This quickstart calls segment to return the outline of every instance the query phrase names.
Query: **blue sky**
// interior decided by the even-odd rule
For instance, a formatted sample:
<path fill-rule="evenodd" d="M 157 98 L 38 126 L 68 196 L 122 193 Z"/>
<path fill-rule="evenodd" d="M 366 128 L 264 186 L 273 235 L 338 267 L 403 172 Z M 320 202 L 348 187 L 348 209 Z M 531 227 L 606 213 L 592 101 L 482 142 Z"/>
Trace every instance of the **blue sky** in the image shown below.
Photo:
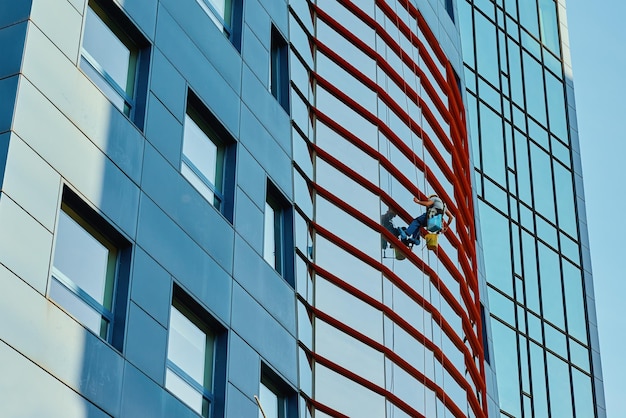
<path fill-rule="evenodd" d="M 626 212 L 626 93 L 624 74 L 626 66 L 626 0 L 567 0 L 567 9 L 578 122 L 579 129 L 592 262 L 606 401 L 608 417 L 626 417 L 626 407 L 624 377 L 626 373 L 626 360 L 624 356 L 626 340 L 626 275 L 624 268 L 626 261 L 626 222 L 621 218 Z"/>

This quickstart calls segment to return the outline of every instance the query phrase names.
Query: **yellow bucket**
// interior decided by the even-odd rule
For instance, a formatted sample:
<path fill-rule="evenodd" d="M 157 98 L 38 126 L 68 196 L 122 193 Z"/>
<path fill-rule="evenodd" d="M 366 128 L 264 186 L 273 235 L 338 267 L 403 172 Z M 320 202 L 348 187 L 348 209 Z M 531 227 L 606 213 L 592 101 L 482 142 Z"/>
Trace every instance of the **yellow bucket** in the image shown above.
<path fill-rule="evenodd" d="M 429 233 L 425 235 L 425 237 L 426 245 L 429 250 L 436 250 L 438 246 L 438 234 L 430 233 Z"/>

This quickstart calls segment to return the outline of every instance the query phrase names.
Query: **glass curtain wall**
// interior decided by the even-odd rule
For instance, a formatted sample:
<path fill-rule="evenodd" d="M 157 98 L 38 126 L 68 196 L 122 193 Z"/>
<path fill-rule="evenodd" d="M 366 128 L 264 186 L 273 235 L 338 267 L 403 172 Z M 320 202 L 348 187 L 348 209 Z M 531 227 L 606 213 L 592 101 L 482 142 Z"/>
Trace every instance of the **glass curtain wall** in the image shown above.
<path fill-rule="evenodd" d="M 586 307 L 585 271 L 584 258 L 589 256 L 582 238 L 587 232 L 579 229 L 575 181 L 580 157 L 576 154 L 578 138 L 572 137 L 573 111 L 568 112 L 567 93 L 571 93 L 571 81 L 566 77 L 568 46 L 560 41 L 567 31 L 564 2 L 551 0 L 459 0 L 457 4 L 463 49 L 468 111 L 481 224 L 498 389 L 502 414 L 511 417 L 598 417 L 595 407 L 591 340 L 588 328 Z"/>
<path fill-rule="evenodd" d="M 300 361 L 301 410 L 305 416 L 447 417 L 485 416 L 485 385 L 480 318 L 470 160 L 463 106 L 453 70 L 429 27 L 412 2 L 404 0 L 375 0 L 364 2 L 321 0 L 312 3 L 292 2 L 290 13 L 290 54 L 293 128 L 298 310 Z M 433 192 L 439 195 L 456 218 L 450 230 L 439 236 L 438 251 L 429 251 L 421 244 L 409 249 L 394 236 L 393 228 L 405 226 L 425 209 L 412 201 L 414 196 L 424 199 Z"/>

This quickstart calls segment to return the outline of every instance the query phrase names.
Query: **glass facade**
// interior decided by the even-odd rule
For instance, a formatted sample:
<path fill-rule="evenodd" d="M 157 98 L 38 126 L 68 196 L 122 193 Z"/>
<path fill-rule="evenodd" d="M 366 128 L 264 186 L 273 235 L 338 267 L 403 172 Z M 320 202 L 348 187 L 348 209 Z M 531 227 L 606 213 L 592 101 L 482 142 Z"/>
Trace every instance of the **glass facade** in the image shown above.
<path fill-rule="evenodd" d="M 464 72 L 475 176 L 491 321 L 495 365 L 501 414 L 513 417 L 581 417 L 604 416 L 603 405 L 596 405 L 603 388 L 595 382 L 599 370 L 594 370 L 592 357 L 597 354 L 596 329 L 588 320 L 594 310 L 591 285 L 586 228 L 581 185 L 577 183 L 580 172 L 574 105 L 567 98 L 573 97 L 566 39 L 565 2 L 550 0 L 512 1 L 458 0 L 459 25 L 463 44 Z"/>
<path fill-rule="evenodd" d="M 463 105 L 455 71 L 433 32 L 413 2 L 400 0 L 359 3 L 317 0 L 311 11 L 293 9 L 291 27 L 292 109 L 295 170 L 296 237 L 300 354 L 310 360 L 300 364 L 300 377 L 306 403 L 316 416 L 410 416 L 415 417 L 486 416 L 486 391 L 479 302 L 470 160 Z M 423 244 L 409 248 L 398 240 L 397 231 L 426 209 L 413 203 L 414 196 L 423 201 L 433 192 L 440 196 L 456 219 L 449 230 L 440 236 L 437 250 L 430 252 Z M 450 22 L 447 12 L 441 18 Z M 307 37 L 315 48 L 308 48 Z"/>

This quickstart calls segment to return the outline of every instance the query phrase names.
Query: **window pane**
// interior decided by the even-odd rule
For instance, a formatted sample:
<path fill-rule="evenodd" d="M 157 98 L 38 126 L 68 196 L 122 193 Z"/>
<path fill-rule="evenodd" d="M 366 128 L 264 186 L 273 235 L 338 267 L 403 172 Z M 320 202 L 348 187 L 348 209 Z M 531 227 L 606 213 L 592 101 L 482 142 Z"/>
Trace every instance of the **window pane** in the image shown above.
<path fill-rule="evenodd" d="M 554 194 L 551 180 L 553 177 L 550 157 L 548 154 L 533 143 L 530 143 L 530 151 L 532 171 L 532 179 L 535 207 L 537 211 L 554 223 L 556 223 L 555 214 Z"/>
<path fill-rule="evenodd" d="M 480 127 L 481 139 L 482 161 L 484 174 L 489 176 L 503 186 L 506 185 L 505 171 L 504 150 L 504 139 L 501 118 L 489 108 L 481 103 L 480 106 Z"/>
<path fill-rule="evenodd" d="M 262 407 L 265 414 L 265 418 L 282 418 L 279 414 L 279 397 L 261 382 L 260 387 L 259 399 Z M 259 418 L 264 418 L 260 410 L 259 409 Z"/>
<path fill-rule="evenodd" d="M 213 6 L 222 18 L 226 17 L 225 16 L 226 6 L 227 1 L 225 0 L 209 0 L 209 1 Z"/>
<path fill-rule="evenodd" d="M 108 302 L 106 308 L 111 310 L 110 299 L 107 294 L 105 297 L 107 270 L 109 255 L 109 250 L 68 215 L 64 211 L 60 211 L 59 222 L 57 230 L 56 243 L 54 258 L 54 267 L 98 302 L 104 304 L 105 298 Z"/>
<path fill-rule="evenodd" d="M 568 262 L 563 262 L 563 274 L 566 300 L 567 318 L 568 330 L 569 334 L 583 342 L 587 342 L 587 333 L 585 312 L 584 307 L 583 280 L 581 270 Z"/>
<path fill-rule="evenodd" d="M 68 288 L 63 285 L 58 281 L 53 279 L 50 284 L 49 296 L 73 316 L 82 324 L 97 334 L 102 338 L 107 338 L 108 323 L 103 319 L 101 315 L 76 295 L 68 290 Z"/>
<path fill-rule="evenodd" d="M 83 56 L 81 59 L 81 67 L 85 73 L 103 92 L 115 106 L 126 114 L 128 114 L 130 110 L 127 106 L 125 100 L 105 79 L 102 74 L 95 69 Z"/>
<path fill-rule="evenodd" d="M 567 364 L 550 353 L 547 353 L 547 360 L 548 372 L 547 374 L 549 383 L 550 411 L 552 417 L 573 417 L 571 391 L 569 383 L 569 368 Z"/>
<path fill-rule="evenodd" d="M 218 28 L 230 35 L 230 27 L 223 27 L 225 22 L 227 26 L 231 26 L 231 0 L 196 0 Z"/>
<path fill-rule="evenodd" d="M 545 126 L 546 124 L 546 116 L 545 93 L 543 79 L 543 71 L 540 63 L 530 55 L 523 51 L 524 83 L 524 88 L 526 96 L 527 106 L 527 112 Z"/>
<path fill-rule="evenodd" d="M 181 172 L 186 179 L 191 183 L 193 187 L 197 189 L 199 193 L 205 197 L 208 201 L 215 205 L 214 201 L 216 200 L 214 193 L 195 173 L 184 161 L 181 167 Z"/>
<path fill-rule="evenodd" d="M 496 32 L 496 28 L 494 24 L 479 13 L 475 13 L 476 49 L 476 53 L 478 72 L 494 85 L 499 85 L 499 77 L 498 50 L 497 43 L 492 40 L 497 39 Z"/>
<path fill-rule="evenodd" d="M 275 245 L 276 241 L 275 230 L 275 212 L 271 205 L 266 202 L 265 207 L 264 246 L 263 254 L 265 259 L 272 267 L 276 268 L 276 262 Z"/>
<path fill-rule="evenodd" d="M 543 42 L 550 50 L 559 55 L 559 42 L 558 23 L 556 7 L 554 0 L 540 0 L 539 2 L 540 8 L 539 13 L 541 28 L 541 35 Z"/>
<path fill-rule="evenodd" d="M 496 364 L 498 389 L 500 396 L 501 408 L 515 416 L 521 416 L 519 376 L 517 356 L 517 337 L 515 331 L 496 320 L 491 320 L 492 325 L 494 356 Z"/>
<path fill-rule="evenodd" d="M 508 219 L 498 213 L 489 206 L 480 201 L 479 207 L 480 217 L 490 221 L 482 223 L 482 239 L 485 256 L 485 263 L 486 275 L 488 282 L 509 295 L 513 295 L 511 254 L 510 246 L 502 244 L 506 242 L 510 242 L 509 225 Z"/>
<path fill-rule="evenodd" d="M 520 14 L 519 19 L 521 24 L 533 35 L 538 36 L 538 20 L 536 2 L 533 0 L 523 2 L 523 6 L 520 4 L 519 11 Z"/>
<path fill-rule="evenodd" d="M 546 94 L 548 102 L 548 113 L 551 132 L 563 140 L 567 140 L 568 126 L 567 127 L 565 96 L 563 88 L 563 83 L 548 71 L 545 71 L 546 85 Z M 563 161 L 569 162 L 569 158 L 568 158 Z"/>
<path fill-rule="evenodd" d="M 127 91 L 127 87 L 129 80 L 129 68 L 131 56 L 131 51 L 113 32 L 89 6 L 87 13 L 83 43 L 83 47 L 97 62 L 102 68 L 122 90 Z"/>
<path fill-rule="evenodd" d="M 539 257 L 540 279 L 540 286 L 543 311 L 544 317 L 556 325 L 564 329 L 565 325 L 564 320 L 563 299 L 559 258 L 558 254 L 541 243 L 538 246 Z"/>
<path fill-rule="evenodd" d="M 179 310 L 172 306 L 170 320 L 169 338 L 168 347 L 168 358 L 198 383 L 205 386 L 210 382 L 205 382 L 205 363 L 207 343 L 207 336 L 201 329 L 182 314 Z"/>
<path fill-rule="evenodd" d="M 169 390 L 198 413 L 202 414 L 204 400 L 202 394 L 188 384 L 171 370 L 167 368 L 165 386 Z"/>
<path fill-rule="evenodd" d="M 572 369 L 572 374 L 574 389 L 574 396 L 576 415 L 577 418 L 590 417 L 594 416 L 594 407 L 592 385 L 591 378 L 575 369 Z"/>
<path fill-rule="evenodd" d="M 218 147 L 200 128 L 187 114 L 185 119 L 183 149 L 183 153 L 210 183 L 215 187 L 216 177 L 216 173 L 218 153 Z"/>

